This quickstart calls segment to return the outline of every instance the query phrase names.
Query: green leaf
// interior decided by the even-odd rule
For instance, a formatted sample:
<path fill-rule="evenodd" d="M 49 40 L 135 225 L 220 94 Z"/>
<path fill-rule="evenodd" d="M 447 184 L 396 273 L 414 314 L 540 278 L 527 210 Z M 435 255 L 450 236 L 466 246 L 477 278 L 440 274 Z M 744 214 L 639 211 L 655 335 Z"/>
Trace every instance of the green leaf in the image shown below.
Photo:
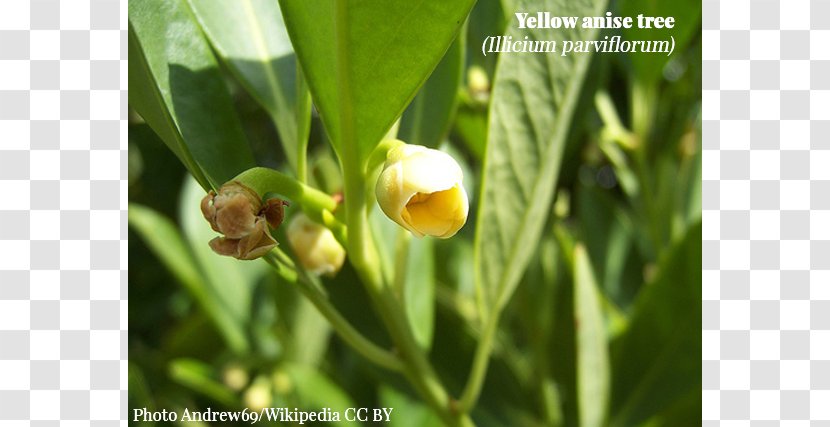
<path fill-rule="evenodd" d="M 627 0 L 620 3 L 619 15 L 633 17 L 635 22 L 632 28 L 623 29 L 622 35 L 625 40 L 632 41 L 640 40 L 645 41 L 667 41 L 671 45 L 671 37 L 674 37 L 674 51 L 670 57 L 663 53 L 629 53 L 625 56 L 629 59 L 633 68 L 631 75 L 634 79 L 646 82 L 654 82 L 662 77 L 663 68 L 670 58 L 674 57 L 684 50 L 689 41 L 700 31 L 700 18 L 702 9 L 699 2 L 690 0 L 672 1 L 637 0 Z M 675 17 L 674 28 L 638 28 L 637 19 L 638 14 L 653 17 Z"/>
<path fill-rule="evenodd" d="M 159 213 L 149 208 L 135 204 L 130 204 L 128 212 L 129 225 L 141 236 L 148 246 L 188 291 L 210 318 L 227 341 L 229 346 L 236 351 L 242 351 L 247 345 L 244 331 L 239 321 L 227 311 L 224 303 L 218 299 L 212 289 L 191 253 L 190 249 L 173 222 Z"/>
<path fill-rule="evenodd" d="M 430 408 L 407 396 L 391 387 L 381 385 L 379 393 L 380 404 L 385 408 L 393 408 L 388 426 L 393 427 L 408 427 L 439 426 L 443 425 L 440 418 L 438 418 Z"/>
<path fill-rule="evenodd" d="M 282 366 L 292 383 L 301 408 L 308 410 L 320 411 L 324 407 L 330 408 L 332 412 L 338 412 L 342 414 L 345 409 L 355 407 L 347 393 L 343 389 L 324 373 L 316 368 L 291 363 L 287 363 Z M 345 423 L 345 419 L 341 416 L 341 425 Z"/>
<path fill-rule="evenodd" d="M 206 285 L 211 293 L 222 305 L 222 309 L 240 325 L 248 325 L 250 321 L 252 296 L 257 280 L 264 274 L 268 267 L 264 262 L 242 261 L 229 257 L 217 255 L 209 246 L 209 240 L 219 236 L 210 226 L 200 211 L 200 202 L 206 193 L 192 180 L 187 179 L 183 187 L 179 206 L 180 222 L 185 236 L 206 279 Z"/>
<path fill-rule="evenodd" d="M 398 133 L 398 138 L 408 143 L 437 148 L 448 132 L 457 106 L 457 92 L 462 81 L 464 60 L 464 37 L 462 32 L 449 49 L 441 61 L 402 116 Z"/>
<path fill-rule="evenodd" d="M 300 86 L 296 59 L 283 20 L 278 2 L 273 0 L 244 0 L 229 2 L 210 0 L 188 0 L 192 10 L 218 54 L 228 65 L 230 70 L 257 102 L 267 111 L 274 121 L 290 165 L 296 172 L 300 150 L 305 150 L 309 133 L 310 104 L 301 101 L 307 96 Z"/>
<path fill-rule="evenodd" d="M 163 2 L 129 2 L 129 75 L 130 105 L 137 111 L 180 159 L 204 188 L 217 187 L 245 169 L 254 166 L 253 157 L 239 121 L 233 108 L 231 99 L 209 46 L 183 0 L 172 0 Z"/>
<path fill-rule="evenodd" d="M 378 208 L 370 213 L 369 222 L 375 243 L 379 250 L 380 267 L 387 283 L 394 283 L 397 291 L 401 293 L 406 316 L 411 326 L 417 343 L 424 349 L 430 349 L 432 342 L 434 325 L 436 282 L 434 241 L 429 238 L 413 238 L 410 233 L 387 218 Z"/>
<path fill-rule="evenodd" d="M 477 284 L 481 295 L 482 311 L 500 310 L 512 294 L 536 247 L 548 214 L 564 148 L 590 58 L 589 54 L 562 56 L 558 54 L 504 54 L 500 58 L 491 101 L 491 111 L 475 242 Z M 554 10 L 564 16 L 595 16 L 605 10 L 605 0 L 574 2 L 551 0 L 534 0 L 524 3 L 522 10 Z M 592 40 L 596 35 L 596 30 L 533 29 L 523 31 L 512 25 L 507 33 L 515 40 L 558 40 Z"/>
<path fill-rule="evenodd" d="M 403 293 L 404 308 L 417 343 L 424 349 L 429 349 L 432 343 L 435 312 L 435 290 L 436 284 L 435 275 L 434 246 L 431 238 L 411 238 L 409 244 Z"/>
<path fill-rule="evenodd" d="M 701 223 L 697 222 L 689 228 L 683 240 L 677 243 L 660 262 L 656 279 L 645 287 L 635 305 L 628 330 L 612 345 L 612 426 L 625 426 L 637 424 L 669 407 L 692 390 L 701 388 L 700 338 L 701 306 Z"/>
<path fill-rule="evenodd" d="M 170 361 L 168 368 L 170 377 L 176 382 L 229 408 L 234 408 L 239 405 L 238 401 L 234 393 L 217 379 L 213 367 L 198 360 L 181 358 Z"/>
<path fill-rule="evenodd" d="M 386 282 L 391 284 L 394 280 L 395 274 L 396 237 L 400 227 L 386 216 L 381 209 L 373 209 L 369 212 L 368 221 L 374 243 L 378 249 L 378 254 L 381 271 Z"/>
<path fill-rule="evenodd" d="M 677 400 L 668 408 L 642 425 L 642 427 L 696 427 L 700 425 L 700 416 L 702 409 L 701 388 L 690 392 L 683 398 Z"/>
<path fill-rule="evenodd" d="M 130 360 L 127 365 L 128 369 L 128 403 L 130 407 L 141 407 L 146 408 L 150 411 L 155 411 L 157 407 L 154 394 L 152 393 L 147 381 L 146 377 L 140 365 Z M 155 426 L 154 422 L 141 420 L 132 423 L 133 425 L 141 427 L 150 427 Z"/>
<path fill-rule="evenodd" d="M 468 41 L 467 48 L 469 51 L 469 61 L 473 64 L 483 67 L 487 73 L 489 77 L 493 76 L 496 67 L 497 55 L 492 55 L 484 56 L 480 54 L 481 50 L 481 45 L 488 36 L 503 34 L 509 18 L 513 19 L 513 10 L 519 11 L 511 5 L 505 5 L 502 1 L 496 0 L 478 0 L 470 14 L 468 26 Z"/>
<path fill-rule="evenodd" d="M 291 40 L 307 78 L 314 100 L 333 144 L 338 151 L 357 150 L 357 159 L 365 158 L 401 114 L 439 62 L 460 29 L 475 0 L 461 0 L 449 2 L 412 2 L 405 0 L 369 0 L 358 2 L 339 0 L 308 1 L 302 0 L 281 0 L 280 4 Z"/>
<path fill-rule="evenodd" d="M 575 205 L 577 216 L 580 220 L 580 233 L 591 259 L 595 260 L 595 272 L 604 294 L 618 306 L 627 307 L 631 304 L 642 284 L 642 260 L 635 241 L 637 230 L 630 217 L 616 201 L 612 192 L 595 185 L 591 186 L 578 184 L 576 188 L 577 199 Z"/>
<path fill-rule="evenodd" d="M 200 290 L 202 278 L 194 259 L 190 255 L 189 249 L 179 233 L 175 224 L 170 220 L 159 213 L 145 206 L 131 203 L 128 208 L 128 220 L 130 225 L 144 240 L 148 246 L 179 281 L 189 289 Z"/>
<path fill-rule="evenodd" d="M 574 251 L 574 318 L 576 330 L 577 391 L 578 395 L 580 427 L 599 427 L 603 425 L 608 404 L 610 376 L 607 336 L 597 284 L 585 247 L 578 244 Z"/>
<path fill-rule="evenodd" d="M 312 367 L 318 366 L 324 358 L 331 337 L 331 327 L 327 320 L 307 298 L 300 298 L 295 301 L 296 306 L 291 325 L 292 345 L 290 355 L 290 360 Z"/>
<path fill-rule="evenodd" d="M 454 123 L 453 136 L 458 138 L 475 157 L 478 161 L 484 157 L 487 143 L 487 112 L 485 107 L 480 105 L 467 96 L 462 97 L 461 103 L 458 107 Z"/>

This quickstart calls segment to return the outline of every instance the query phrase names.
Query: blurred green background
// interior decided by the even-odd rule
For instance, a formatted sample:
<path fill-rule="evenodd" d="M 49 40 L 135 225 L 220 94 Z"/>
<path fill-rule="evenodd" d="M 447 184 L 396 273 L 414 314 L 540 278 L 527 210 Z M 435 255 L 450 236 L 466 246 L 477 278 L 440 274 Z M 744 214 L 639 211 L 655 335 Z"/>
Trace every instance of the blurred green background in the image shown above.
<path fill-rule="evenodd" d="M 701 153 L 700 111 L 701 77 L 700 2 L 615 1 L 609 8 L 621 15 L 676 16 L 676 50 L 669 58 L 654 55 L 594 54 L 567 135 L 550 215 L 532 259 L 504 313 L 482 395 L 471 417 L 481 426 L 526 425 L 585 426 L 591 410 L 584 391 L 595 375 L 576 366 L 596 345 L 607 350 L 607 384 L 607 413 L 602 426 L 699 426 L 700 409 Z M 392 426 L 441 425 L 401 377 L 371 365 L 334 335 L 323 316 L 291 286 L 281 282 L 263 261 L 243 262 L 214 255 L 206 243 L 215 235 L 197 208 L 204 191 L 143 119 L 133 111 L 129 126 L 130 229 L 129 250 L 129 407 L 159 410 L 282 407 L 307 409 L 361 407 L 394 407 Z M 462 232 L 450 240 L 416 239 L 409 251 L 407 280 L 423 285 L 406 287 L 422 329 L 415 333 L 431 350 L 429 356 L 449 391 L 456 396 L 464 385 L 481 328 L 476 302 L 473 257 L 479 192 L 497 58 L 480 56 L 481 40 L 516 25 L 512 12 L 522 9 L 508 1 L 478 0 L 461 34 L 411 106 L 424 117 L 406 113 L 397 136 L 407 142 L 442 147 L 462 163 L 472 214 Z M 273 119 L 213 50 L 257 164 L 288 172 L 289 168 Z M 363 333 L 385 348 L 392 344 L 370 307 L 369 299 L 348 263 L 336 277 L 320 279 L 333 304 Z M 308 182 L 331 194 L 342 190 L 339 168 L 316 110 L 311 118 Z M 387 270 L 391 267 L 398 228 L 375 208 L 371 220 Z M 599 288 L 600 324 L 582 323 L 582 286 Z M 656 35 L 631 30 L 622 34 L 629 39 L 648 39 Z M 280 230 L 276 240 L 288 242 Z"/>

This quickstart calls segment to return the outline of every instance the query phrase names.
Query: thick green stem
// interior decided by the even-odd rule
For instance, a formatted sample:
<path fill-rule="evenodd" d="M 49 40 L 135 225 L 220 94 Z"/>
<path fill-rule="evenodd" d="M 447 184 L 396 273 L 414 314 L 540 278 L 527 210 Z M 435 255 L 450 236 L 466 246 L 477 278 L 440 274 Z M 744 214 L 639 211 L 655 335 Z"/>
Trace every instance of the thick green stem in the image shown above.
<path fill-rule="evenodd" d="M 262 197 L 269 192 L 277 193 L 310 209 L 334 211 L 337 207 L 337 202 L 327 194 L 304 184 L 297 180 L 276 170 L 262 167 L 256 167 L 247 170 L 236 176 L 233 180 L 240 182 L 255 191 Z"/>
<path fill-rule="evenodd" d="M 236 176 L 232 181 L 237 181 L 247 186 L 262 196 L 268 193 L 277 193 L 300 205 L 309 217 L 330 229 L 338 241 L 345 247 L 347 243 L 347 231 L 346 226 L 336 219 L 332 213 L 337 209 L 338 205 L 336 201 L 326 193 L 304 184 L 297 180 L 276 170 L 262 167 L 254 167 Z"/>
<path fill-rule="evenodd" d="M 449 398 L 425 356 L 417 344 L 403 312 L 401 305 L 392 288 L 385 286 L 382 278 L 378 256 L 369 232 L 365 203 L 365 187 L 363 177 L 360 172 L 363 168 L 352 150 L 344 150 L 341 159 L 344 172 L 344 200 L 347 216 L 347 225 L 349 230 L 348 251 L 350 260 L 365 286 L 376 310 L 380 316 L 406 365 L 405 373 L 407 377 L 435 410 L 449 423 L 453 420 L 449 407 Z"/>
<path fill-rule="evenodd" d="M 354 110 L 345 107 L 341 112 L 338 142 L 340 159 L 344 182 L 344 199 L 349 236 L 347 247 L 348 256 L 370 296 L 374 306 L 388 330 L 405 365 L 405 374 L 418 391 L 440 416 L 449 424 L 457 424 L 457 419 L 451 411 L 449 398 L 423 353 L 416 343 L 400 304 L 391 289 L 384 284 L 377 252 L 369 231 L 367 213 L 366 163 L 354 127 Z M 350 36 L 348 26 L 349 2 L 345 0 L 335 0 L 335 19 L 336 51 L 348 53 Z M 335 74 L 338 80 L 348 80 L 351 72 L 348 55 L 341 54 L 336 57 Z M 339 85 L 338 95 L 342 105 L 351 105 L 353 98 L 349 84 Z"/>

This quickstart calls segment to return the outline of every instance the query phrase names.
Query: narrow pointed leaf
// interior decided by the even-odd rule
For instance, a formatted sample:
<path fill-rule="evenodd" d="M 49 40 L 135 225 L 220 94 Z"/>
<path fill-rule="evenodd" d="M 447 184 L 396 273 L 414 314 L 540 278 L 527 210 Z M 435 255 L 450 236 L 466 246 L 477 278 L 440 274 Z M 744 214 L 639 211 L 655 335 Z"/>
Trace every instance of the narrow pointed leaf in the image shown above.
<path fill-rule="evenodd" d="M 192 255 L 189 247 L 173 222 L 159 213 L 147 207 L 135 204 L 130 204 L 128 214 L 129 224 L 145 242 L 152 251 L 173 274 L 176 278 L 187 290 L 208 316 L 233 350 L 241 352 L 247 345 L 244 331 L 240 322 L 229 313 L 223 302 L 219 300 L 211 288 L 210 282 L 206 279 L 196 260 Z"/>
<path fill-rule="evenodd" d="M 678 399 L 692 392 L 700 399 L 701 375 L 701 342 L 700 335 L 701 313 L 701 225 L 699 221 L 689 228 L 684 238 L 674 246 L 659 263 L 656 280 L 644 287 L 636 302 L 627 331 L 613 345 L 612 426 L 622 426 L 635 425 L 669 407 Z"/>
<path fill-rule="evenodd" d="M 536 247 L 549 211 L 566 140 L 574 119 L 573 115 L 591 55 L 585 54 L 562 56 L 558 54 L 506 54 L 501 56 L 493 88 L 487 146 L 485 158 L 475 246 L 477 284 L 482 296 L 483 312 L 500 309 L 513 293 Z M 532 0 L 524 3 L 520 10 L 535 11 L 555 11 L 563 16 L 594 16 L 605 11 L 605 0 L 575 2 L 559 0 Z M 508 34 L 515 40 L 558 40 L 590 40 L 596 37 L 596 30 L 535 29 L 522 30 L 510 24 Z"/>
<path fill-rule="evenodd" d="M 462 33 L 453 43 L 441 61 L 402 116 L 398 134 L 398 138 L 408 143 L 437 148 L 447 134 L 458 103 L 457 92 L 462 80 L 464 65 L 464 38 Z"/>
<path fill-rule="evenodd" d="M 603 425 L 609 396 L 610 372 L 607 338 L 597 283 L 585 247 L 579 244 L 574 250 L 574 309 L 576 337 L 577 385 L 580 427 L 599 427 Z"/>
<path fill-rule="evenodd" d="M 267 111 L 274 121 L 290 165 L 296 170 L 299 148 L 304 149 L 308 136 L 308 118 L 311 114 L 310 105 L 299 103 L 306 95 L 299 90 L 306 88 L 299 85 L 296 60 L 277 0 L 242 0 L 236 1 L 188 0 L 191 8 L 211 43 L 233 73 L 255 100 Z"/>
<path fill-rule="evenodd" d="M 129 2 L 130 103 L 182 161 L 205 189 L 210 186 L 217 187 L 240 172 L 254 165 L 253 157 L 215 59 L 208 44 L 183 0 L 171 0 L 164 2 Z"/>
<path fill-rule="evenodd" d="M 401 114 L 444 55 L 472 7 L 474 0 L 415 2 L 404 0 L 367 0 L 357 1 L 335 0 L 310 1 L 302 0 L 281 0 L 280 4 L 289 34 L 306 76 L 316 105 L 335 148 L 339 150 L 356 149 L 361 158 L 365 158 Z"/>

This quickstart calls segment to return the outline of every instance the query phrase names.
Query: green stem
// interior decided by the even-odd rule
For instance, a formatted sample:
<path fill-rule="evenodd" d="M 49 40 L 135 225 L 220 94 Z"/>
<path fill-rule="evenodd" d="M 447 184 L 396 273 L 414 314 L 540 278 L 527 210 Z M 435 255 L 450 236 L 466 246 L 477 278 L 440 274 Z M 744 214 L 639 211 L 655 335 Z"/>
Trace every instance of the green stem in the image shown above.
<path fill-rule="evenodd" d="M 344 199 L 346 214 L 346 222 L 349 232 L 347 248 L 349 258 L 370 296 L 375 309 L 386 326 L 405 364 L 404 373 L 431 406 L 447 423 L 454 424 L 458 423 L 451 410 L 448 396 L 422 351 L 417 345 L 399 302 L 390 288 L 384 285 L 378 255 L 367 224 L 366 190 L 366 165 L 354 127 L 355 120 L 353 108 L 342 108 L 338 140 L 340 161 L 344 180 Z M 341 53 L 349 51 L 349 32 L 347 26 L 350 3 L 345 0 L 335 0 L 335 15 L 334 25 L 336 52 L 341 52 L 336 58 L 335 76 L 338 81 L 338 96 L 341 105 L 351 106 L 354 98 L 349 84 L 350 75 L 349 56 Z"/>
<path fill-rule="evenodd" d="M 348 252 L 350 260 L 370 296 L 376 311 L 378 312 L 406 365 L 405 374 L 418 391 L 433 408 L 447 423 L 454 425 L 459 422 L 450 408 L 450 400 L 448 395 L 421 349 L 418 346 L 393 288 L 384 285 L 378 256 L 369 232 L 366 207 L 364 202 L 366 195 L 364 176 L 361 172 L 363 168 L 355 150 L 346 149 L 341 152 L 342 168 L 344 172 L 344 201 L 346 208 L 347 227 L 349 231 Z"/>
<path fill-rule="evenodd" d="M 609 132 L 611 137 L 628 149 L 636 149 L 638 145 L 637 138 L 623 124 L 618 114 L 610 95 L 605 90 L 599 90 L 595 96 L 595 105 L 602 120 Z"/>
<path fill-rule="evenodd" d="M 402 228 L 398 229 L 395 251 L 395 256 L 394 277 L 393 288 L 403 302 L 404 294 L 404 290 L 408 265 L 408 260 L 411 236 L 410 232 Z"/>
<path fill-rule="evenodd" d="M 337 207 L 337 202 L 327 194 L 304 184 L 297 180 L 276 170 L 262 167 L 254 167 L 243 172 L 231 180 L 238 181 L 252 189 L 262 196 L 269 192 L 277 193 L 310 209 L 334 211 Z"/>
<path fill-rule="evenodd" d="M 501 313 L 501 309 L 495 309 L 488 317 L 483 330 L 476 349 L 471 370 L 465 387 L 460 400 L 460 405 L 461 411 L 466 412 L 472 409 L 475 405 L 480 395 L 486 375 L 493 346 L 498 328 Z"/>
<path fill-rule="evenodd" d="M 347 242 L 347 227 L 336 219 L 333 214 L 338 206 L 337 202 L 327 194 L 278 171 L 262 167 L 254 167 L 236 176 L 232 181 L 237 181 L 247 186 L 262 196 L 270 192 L 279 194 L 299 204 L 309 217 L 329 228 L 340 243 L 346 248 Z"/>
<path fill-rule="evenodd" d="M 290 283 L 296 284 L 301 293 L 311 301 L 320 312 L 330 323 L 335 331 L 344 341 L 369 360 L 382 367 L 395 371 L 401 371 L 403 366 L 399 358 L 388 351 L 382 349 L 365 337 L 351 325 L 316 287 L 312 284 L 307 276 L 280 264 L 274 254 L 269 254 L 265 259 L 283 279 Z"/>
<path fill-rule="evenodd" d="M 632 85 L 631 94 L 632 128 L 640 143 L 633 153 L 634 164 L 636 173 L 640 182 L 643 210 L 649 225 L 647 229 L 652 245 L 652 255 L 658 252 L 662 244 L 659 219 L 664 213 L 658 211 L 654 201 L 654 190 L 648 165 L 648 152 L 649 146 L 648 142 L 651 134 L 657 96 L 656 88 L 650 85 L 647 86 L 637 81 Z"/>
<path fill-rule="evenodd" d="M 363 168 L 354 150 L 347 149 L 342 151 L 341 159 L 344 176 L 344 201 L 346 209 L 347 226 L 349 231 L 348 248 L 349 258 L 370 296 L 376 311 L 378 312 L 406 365 L 405 374 L 419 392 L 444 420 L 449 423 L 455 423 L 449 407 L 449 397 L 420 348 L 417 344 L 393 289 L 384 285 L 381 273 L 378 256 L 369 232 L 365 203 L 365 182 L 360 172 Z"/>

